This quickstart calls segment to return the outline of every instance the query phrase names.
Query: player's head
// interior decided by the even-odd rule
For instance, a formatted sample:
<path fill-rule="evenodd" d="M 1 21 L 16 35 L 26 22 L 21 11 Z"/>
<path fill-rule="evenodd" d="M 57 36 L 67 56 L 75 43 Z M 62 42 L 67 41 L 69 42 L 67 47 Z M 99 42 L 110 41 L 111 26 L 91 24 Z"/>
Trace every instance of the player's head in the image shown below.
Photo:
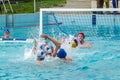
<path fill-rule="evenodd" d="M 79 32 L 77 37 L 79 41 L 80 39 L 80 41 L 84 40 L 85 36 L 83 32 Z"/>
<path fill-rule="evenodd" d="M 10 31 L 8 29 L 4 29 L 4 34 L 10 34 Z"/>

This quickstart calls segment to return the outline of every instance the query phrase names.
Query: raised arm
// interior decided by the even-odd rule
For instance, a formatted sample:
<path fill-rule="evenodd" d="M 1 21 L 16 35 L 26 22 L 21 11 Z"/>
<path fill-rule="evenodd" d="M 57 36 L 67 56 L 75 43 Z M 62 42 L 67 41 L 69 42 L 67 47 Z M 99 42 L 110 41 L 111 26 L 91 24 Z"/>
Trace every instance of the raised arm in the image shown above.
<path fill-rule="evenodd" d="M 37 49 L 38 44 L 36 39 L 34 39 L 34 43 L 33 41 L 34 45 L 32 49 L 32 54 L 31 52 L 32 56 L 35 55 L 35 53 Z"/>

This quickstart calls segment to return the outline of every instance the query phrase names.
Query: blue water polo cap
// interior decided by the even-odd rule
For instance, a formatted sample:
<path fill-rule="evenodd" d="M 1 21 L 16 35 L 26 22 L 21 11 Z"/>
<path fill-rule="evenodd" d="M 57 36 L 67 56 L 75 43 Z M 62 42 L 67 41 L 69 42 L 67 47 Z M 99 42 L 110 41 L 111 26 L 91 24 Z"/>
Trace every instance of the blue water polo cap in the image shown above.
<path fill-rule="evenodd" d="M 4 33 L 5 32 L 11 33 L 10 32 L 8 29 L 4 29 Z"/>
<path fill-rule="evenodd" d="M 57 53 L 57 57 L 61 58 L 65 58 L 67 55 L 67 54 L 64 49 L 60 48 L 58 52 Z"/>

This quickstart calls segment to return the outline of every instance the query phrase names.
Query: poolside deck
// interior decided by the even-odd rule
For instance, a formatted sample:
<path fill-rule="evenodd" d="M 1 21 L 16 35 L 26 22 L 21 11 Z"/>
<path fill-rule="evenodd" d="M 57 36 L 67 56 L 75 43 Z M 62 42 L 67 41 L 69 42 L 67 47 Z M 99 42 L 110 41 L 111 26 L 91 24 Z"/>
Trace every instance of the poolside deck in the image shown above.
<path fill-rule="evenodd" d="M 67 2 L 65 6 L 63 7 L 66 8 L 97 8 L 97 0 L 67 0 Z M 110 6 L 109 4 L 109 7 L 112 8 L 112 4 L 113 3 L 109 2 Z M 119 0 L 119 4 L 120 4 L 120 0 Z M 105 7 L 105 6 L 104 5 L 104 7 Z M 120 9 L 120 6 L 119 7 Z"/>
<path fill-rule="evenodd" d="M 92 1 L 88 0 L 67 0 L 67 2 L 65 6 L 63 7 L 68 8 L 91 8 L 91 3 L 90 2 Z"/>

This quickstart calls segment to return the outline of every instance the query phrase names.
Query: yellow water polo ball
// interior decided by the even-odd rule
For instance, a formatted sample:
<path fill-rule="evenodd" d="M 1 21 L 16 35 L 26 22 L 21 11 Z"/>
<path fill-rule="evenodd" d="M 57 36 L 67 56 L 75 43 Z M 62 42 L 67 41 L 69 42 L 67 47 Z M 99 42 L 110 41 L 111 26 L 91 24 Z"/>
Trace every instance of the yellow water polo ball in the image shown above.
<path fill-rule="evenodd" d="M 109 2 L 109 0 L 104 0 L 104 2 Z"/>
<path fill-rule="evenodd" d="M 75 48 L 77 46 L 75 42 L 73 42 L 75 41 L 71 42 L 71 47 Z"/>

